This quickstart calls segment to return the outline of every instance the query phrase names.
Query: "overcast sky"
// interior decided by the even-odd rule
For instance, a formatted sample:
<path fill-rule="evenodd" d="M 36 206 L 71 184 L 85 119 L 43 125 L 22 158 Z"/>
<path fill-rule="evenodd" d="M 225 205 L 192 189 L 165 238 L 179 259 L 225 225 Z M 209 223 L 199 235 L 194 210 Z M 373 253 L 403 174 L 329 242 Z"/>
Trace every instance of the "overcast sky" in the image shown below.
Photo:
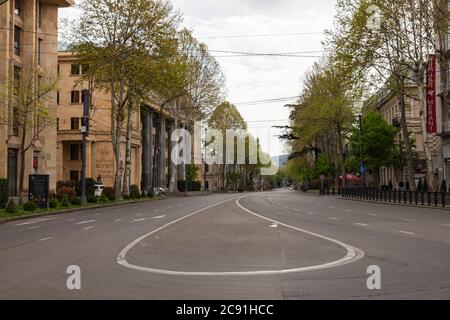
<path fill-rule="evenodd" d="M 183 25 L 192 30 L 195 36 L 207 44 L 210 50 L 264 53 L 278 53 L 309 52 L 300 55 L 318 56 L 323 49 L 321 42 L 325 38 L 320 33 L 332 26 L 335 0 L 172 0 L 174 7 L 184 14 Z M 304 73 L 319 58 L 301 57 L 228 57 L 234 54 L 213 52 L 221 65 L 227 80 L 228 100 L 237 104 L 245 102 L 297 96 L 300 92 Z M 287 125 L 289 112 L 283 105 L 296 100 L 284 102 L 239 106 L 239 110 L 249 125 L 251 133 L 261 138 L 264 148 L 273 156 L 283 154 L 287 151 L 275 136 L 279 131 L 269 129 L 273 125 Z M 76 9 L 60 9 L 60 17 L 76 17 Z M 228 37 L 234 36 L 281 34 L 288 33 L 309 33 L 301 35 L 244 37 Z"/>

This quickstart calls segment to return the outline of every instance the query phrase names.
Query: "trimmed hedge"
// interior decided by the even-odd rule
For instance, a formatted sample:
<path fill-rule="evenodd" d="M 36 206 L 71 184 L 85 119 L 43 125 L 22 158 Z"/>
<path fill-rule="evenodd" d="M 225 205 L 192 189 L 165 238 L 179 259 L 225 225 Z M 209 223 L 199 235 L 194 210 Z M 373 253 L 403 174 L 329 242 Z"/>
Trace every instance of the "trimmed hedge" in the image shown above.
<path fill-rule="evenodd" d="M 6 204 L 7 205 L 9 198 L 9 184 L 8 179 L 6 179 L 2 178 L 1 180 L 0 178 L 0 208 L 5 208 Z"/>
<path fill-rule="evenodd" d="M 23 205 L 23 209 L 26 211 L 27 211 L 31 212 L 36 210 L 37 208 L 37 204 L 33 201 L 29 201 L 27 202 Z"/>
<path fill-rule="evenodd" d="M 11 197 L 8 201 L 6 208 L 6 211 L 11 214 L 15 213 L 16 209 L 16 205 L 12 198 Z"/>

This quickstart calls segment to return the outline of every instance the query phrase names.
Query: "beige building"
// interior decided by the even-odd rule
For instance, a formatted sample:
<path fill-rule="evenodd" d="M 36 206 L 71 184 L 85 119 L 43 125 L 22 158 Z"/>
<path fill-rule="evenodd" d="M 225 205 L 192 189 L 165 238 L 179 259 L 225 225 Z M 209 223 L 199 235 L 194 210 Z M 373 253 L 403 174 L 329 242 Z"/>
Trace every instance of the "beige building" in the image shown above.
<path fill-rule="evenodd" d="M 57 38 L 58 8 L 74 5 L 74 0 L 9 0 L 0 4 L 0 85 L 4 88 L 14 80 L 20 80 L 30 76 L 33 70 L 38 70 L 38 73 L 56 73 L 57 67 Z M 5 177 L 9 179 L 10 195 L 17 195 L 19 170 L 21 161 L 25 161 L 25 169 L 24 190 L 28 189 L 28 176 L 34 173 L 50 175 L 50 188 L 55 189 L 57 178 L 56 172 L 57 168 L 56 149 L 57 133 L 56 126 L 50 126 L 40 134 L 38 140 L 31 149 L 27 151 L 25 159 L 20 159 L 18 151 L 20 146 L 21 130 L 13 122 L 11 115 L 13 111 L 13 93 L 11 88 L 8 98 L 0 102 L 3 114 L 8 119 L 0 127 L 0 177 Z M 52 115 L 56 115 L 56 92 L 52 92 L 45 100 Z"/>
<path fill-rule="evenodd" d="M 75 56 L 69 52 L 58 52 L 59 89 L 57 96 L 57 179 L 63 181 L 71 180 L 78 181 L 81 177 L 81 145 L 82 141 L 81 124 L 81 119 L 83 115 L 83 99 L 82 90 L 88 88 L 87 81 L 81 81 L 82 74 L 87 71 L 87 66 L 80 65 Z M 167 115 L 161 116 L 157 106 L 146 106 L 147 112 L 141 112 L 141 108 L 136 108 L 132 117 L 133 128 L 132 135 L 131 162 L 131 184 L 135 184 L 148 191 L 154 188 L 168 185 L 170 172 L 169 159 L 169 136 L 173 123 Z M 90 120 L 90 126 L 87 145 L 87 160 L 86 177 L 95 179 L 99 177 L 106 186 L 113 187 L 116 168 L 111 136 L 111 102 L 110 93 L 97 90 L 92 93 L 92 103 L 89 116 Z M 121 138 L 121 155 L 124 160 L 126 142 L 125 122 Z M 162 137 L 161 132 L 165 132 Z"/>
<path fill-rule="evenodd" d="M 405 87 L 406 119 L 408 130 L 411 134 L 416 147 L 415 150 L 419 155 L 419 159 L 416 168 L 416 172 L 415 176 L 416 180 L 425 177 L 427 172 L 426 159 L 423 146 L 423 138 L 420 120 L 420 105 L 418 99 L 413 98 L 418 96 L 417 87 L 414 83 L 408 82 Z M 390 124 L 400 128 L 401 114 L 398 96 L 392 91 L 387 89 L 383 89 L 378 92 L 372 108 L 381 114 L 386 121 Z M 391 180 L 395 188 L 400 181 L 406 182 L 406 172 L 401 172 L 391 167 L 389 168 L 384 167 L 380 169 L 380 185 L 388 185 Z M 439 160 L 439 138 L 434 134 L 428 134 L 434 163 Z"/>

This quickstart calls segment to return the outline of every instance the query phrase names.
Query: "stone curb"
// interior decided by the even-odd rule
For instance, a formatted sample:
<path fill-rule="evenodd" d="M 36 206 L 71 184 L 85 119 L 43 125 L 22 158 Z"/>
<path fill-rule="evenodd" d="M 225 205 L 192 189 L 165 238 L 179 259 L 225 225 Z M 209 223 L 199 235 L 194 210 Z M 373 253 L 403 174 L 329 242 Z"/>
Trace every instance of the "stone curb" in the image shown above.
<path fill-rule="evenodd" d="M 405 204 L 405 203 L 382 202 L 376 201 L 367 200 L 350 198 L 342 197 L 338 197 L 339 200 L 354 201 L 359 202 L 363 202 L 375 204 L 379 204 L 395 206 L 410 207 L 420 208 L 427 209 L 432 209 L 444 211 L 448 211 L 450 210 L 450 206 L 445 208 L 440 206 L 436 207 L 434 206 L 409 204 L 410 203 Z"/>
<path fill-rule="evenodd" d="M 165 198 L 156 198 L 152 199 L 137 201 L 133 201 L 114 203 L 97 206 L 86 207 L 67 209 L 50 212 L 45 212 L 34 214 L 14 217 L 8 218 L 0 219 L 0 225 L 10 222 L 35 218 L 48 216 L 59 215 L 77 212 L 81 212 L 83 211 L 101 209 L 111 207 L 122 206 L 131 204 L 144 203 L 154 201 L 159 201 Z"/>

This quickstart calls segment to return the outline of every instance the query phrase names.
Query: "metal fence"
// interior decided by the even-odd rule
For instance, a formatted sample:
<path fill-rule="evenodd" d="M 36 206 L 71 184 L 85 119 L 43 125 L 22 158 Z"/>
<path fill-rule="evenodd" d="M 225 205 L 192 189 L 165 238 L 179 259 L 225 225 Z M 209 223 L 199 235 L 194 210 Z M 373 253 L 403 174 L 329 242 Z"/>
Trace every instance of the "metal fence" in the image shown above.
<path fill-rule="evenodd" d="M 368 188 L 358 187 L 353 187 L 351 188 L 342 188 L 341 193 L 340 191 L 342 197 L 347 198 L 365 200 L 379 202 L 396 203 L 427 206 L 434 207 L 450 207 L 450 192 L 430 192 L 408 191 L 404 191 L 393 189 Z"/>

